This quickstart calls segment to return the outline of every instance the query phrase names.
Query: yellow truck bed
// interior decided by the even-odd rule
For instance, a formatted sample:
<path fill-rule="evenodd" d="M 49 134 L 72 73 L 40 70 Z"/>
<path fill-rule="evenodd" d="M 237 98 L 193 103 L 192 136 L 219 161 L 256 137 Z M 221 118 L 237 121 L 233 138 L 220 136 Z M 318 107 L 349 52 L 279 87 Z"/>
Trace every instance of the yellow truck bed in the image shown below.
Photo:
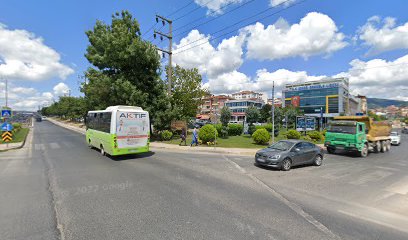
<path fill-rule="evenodd" d="M 367 140 L 369 141 L 373 141 L 386 140 L 390 138 L 390 133 L 392 129 L 392 125 L 388 122 L 387 121 L 377 122 L 373 121 L 371 117 L 365 116 L 337 116 L 339 117 L 334 117 L 334 120 L 355 121 L 365 123 L 366 127 L 367 131 L 368 129 L 367 136 Z"/>

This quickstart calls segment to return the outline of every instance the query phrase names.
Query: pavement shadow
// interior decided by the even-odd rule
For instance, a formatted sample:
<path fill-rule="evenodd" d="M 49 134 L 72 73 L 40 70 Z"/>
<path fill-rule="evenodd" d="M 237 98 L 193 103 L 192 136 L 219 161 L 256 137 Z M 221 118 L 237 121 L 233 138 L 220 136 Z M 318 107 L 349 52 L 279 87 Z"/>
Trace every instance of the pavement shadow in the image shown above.
<path fill-rule="evenodd" d="M 329 156 L 334 155 L 342 156 L 352 158 L 362 158 L 358 156 L 357 153 L 345 151 L 340 150 L 336 150 L 336 152 L 331 154 L 326 151 L 325 152 L 325 157 Z M 373 154 L 373 152 L 368 153 L 371 154 Z"/>
<path fill-rule="evenodd" d="M 156 153 L 155 152 L 149 151 L 150 152 L 143 153 L 133 154 L 117 156 L 106 156 L 110 159 L 114 161 L 121 161 L 134 160 L 147 158 L 152 156 Z"/>
<path fill-rule="evenodd" d="M 255 166 L 259 168 L 275 172 L 275 171 L 280 172 L 280 171 L 285 172 L 283 171 L 279 168 L 270 167 L 261 165 L 259 165 L 256 163 L 254 163 L 254 167 Z M 292 171 L 293 170 L 300 169 L 306 167 L 315 167 L 314 165 L 310 164 L 304 164 L 302 165 L 292 166 L 290 170 Z"/>

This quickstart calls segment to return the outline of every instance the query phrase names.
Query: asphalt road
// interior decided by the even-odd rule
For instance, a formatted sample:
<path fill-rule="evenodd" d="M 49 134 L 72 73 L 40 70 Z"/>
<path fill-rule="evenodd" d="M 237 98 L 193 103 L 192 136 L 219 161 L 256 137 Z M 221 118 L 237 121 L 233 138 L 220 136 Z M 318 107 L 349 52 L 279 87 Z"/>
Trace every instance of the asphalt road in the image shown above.
<path fill-rule="evenodd" d="M 408 157 L 408 138 L 398 147 L 393 147 L 391 152 L 383 154 L 372 154 L 363 159 L 346 156 L 328 155 L 322 167 L 305 166 L 292 169 L 289 173 L 256 167 L 250 157 L 214 154 L 200 154 L 190 151 L 183 153 L 155 150 L 148 154 L 113 159 L 102 156 L 96 150 L 87 148 L 83 135 L 64 129 L 46 121 L 35 123 L 32 138 L 28 139 L 25 148 L 0 154 L 0 239 L 208 239 L 408 239 Z"/>

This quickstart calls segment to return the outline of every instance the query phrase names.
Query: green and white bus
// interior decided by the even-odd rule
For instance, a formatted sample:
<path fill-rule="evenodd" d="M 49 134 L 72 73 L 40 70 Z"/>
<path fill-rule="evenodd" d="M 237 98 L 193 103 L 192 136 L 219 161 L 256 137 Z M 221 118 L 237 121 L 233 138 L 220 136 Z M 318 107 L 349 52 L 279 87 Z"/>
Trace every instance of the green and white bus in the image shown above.
<path fill-rule="evenodd" d="M 86 120 L 86 141 L 90 147 L 94 147 L 99 149 L 103 155 L 108 154 L 112 156 L 148 152 L 149 150 L 150 136 L 149 113 L 141 108 L 133 106 L 111 106 L 105 109 L 107 110 L 93 111 L 89 111 Z"/>

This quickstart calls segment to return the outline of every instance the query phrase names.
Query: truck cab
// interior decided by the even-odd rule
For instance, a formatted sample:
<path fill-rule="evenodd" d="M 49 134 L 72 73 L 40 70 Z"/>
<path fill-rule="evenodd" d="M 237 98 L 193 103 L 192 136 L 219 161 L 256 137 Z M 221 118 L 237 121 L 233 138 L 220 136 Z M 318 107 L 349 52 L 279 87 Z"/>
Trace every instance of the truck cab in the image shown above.
<path fill-rule="evenodd" d="M 332 121 L 329 126 L 326 133 L 325 144 L 329 153 L 334 153 L 336 149 L 339 149 L 349 151 L 356 151 L 361 152 L 367 143 L 366 134 L 366 128 L 365 123 L 361 122 L 351 121 Z"/>

